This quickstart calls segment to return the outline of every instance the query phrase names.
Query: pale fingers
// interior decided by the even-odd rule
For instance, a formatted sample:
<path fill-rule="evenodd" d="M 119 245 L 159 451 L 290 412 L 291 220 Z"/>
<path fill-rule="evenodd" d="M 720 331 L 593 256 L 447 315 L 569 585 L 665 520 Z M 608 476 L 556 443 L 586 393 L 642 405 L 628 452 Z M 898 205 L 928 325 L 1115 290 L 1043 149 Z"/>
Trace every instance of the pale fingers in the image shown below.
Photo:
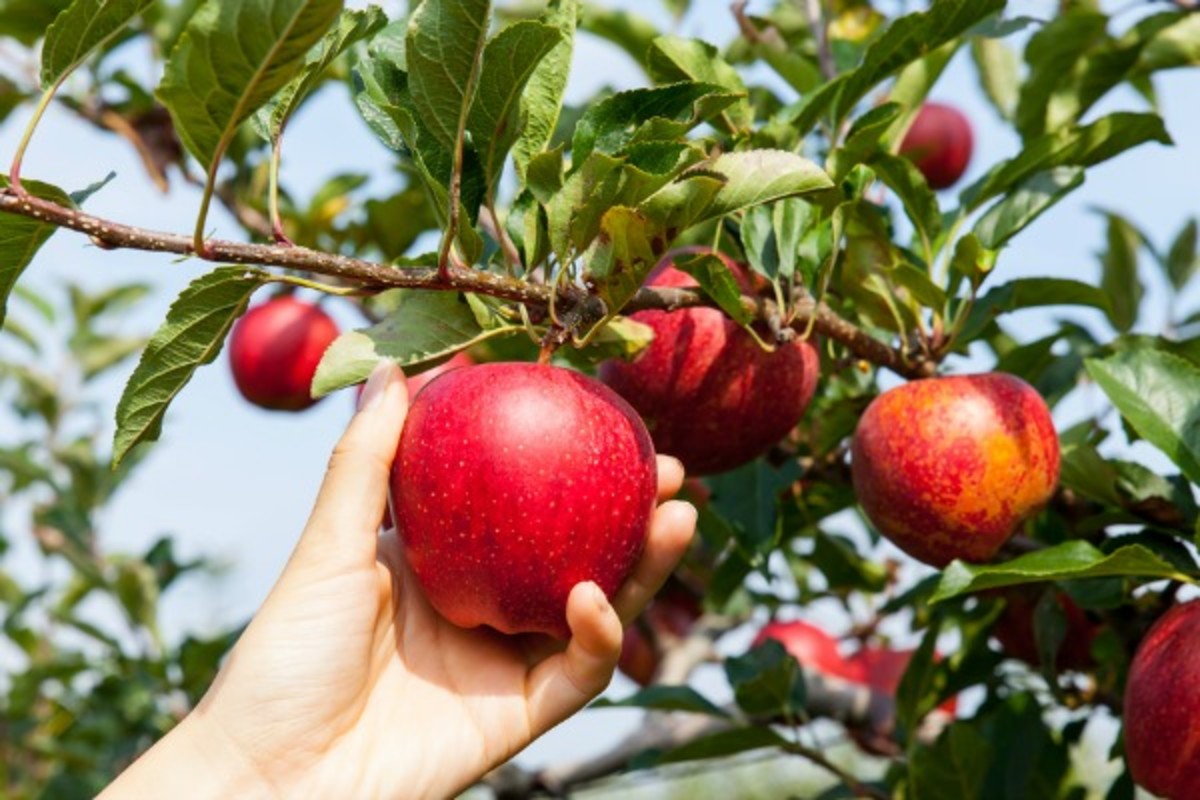
<path fill-rule="evenodd" d="M 686 551 L 695 532 L 697 512 L 691 504 L 681 501 L 668 501 L 658 507 L 652 518 L 643 555 L 631 575 L 616 594 L 613 605 L 623 623 L 627 624 L 638 615 L 666 580 Z"/>
<path fill-rule="evenodd" d="M 685 476 L 684 468 L 681 462 L 675 457 L 660 454 L 656 457 L 657 461 L 657 472 L 658 476 L 657 493 L 659 502 L 671 499 L 677 494 L 683 483 Z"/>
<path fill-rule="evenodd" d="M 620 654 L 623 630 L 619 618 L 602 591 L 592 582 L 576 584 L 568 598 L 567 619 L 572 635 L 565 650 L 541 661 L 529 675 L 526 694 L 531 737 L 537 737 L 580 709 L 605 689 L 610 681 Z"/>

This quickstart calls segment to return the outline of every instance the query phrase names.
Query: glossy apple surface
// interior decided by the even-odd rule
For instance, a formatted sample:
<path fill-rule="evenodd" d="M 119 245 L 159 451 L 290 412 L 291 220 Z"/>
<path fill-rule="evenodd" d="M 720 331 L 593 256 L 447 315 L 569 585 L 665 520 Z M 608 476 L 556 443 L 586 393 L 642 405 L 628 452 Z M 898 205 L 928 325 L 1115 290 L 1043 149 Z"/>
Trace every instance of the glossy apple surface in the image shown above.
<path fill-rule="evenodd" d="M 920 109 L 900 146 L 899 152 L 913 161 L 932 189 L 941 190 L 953 186 L 964 174 L 969 164 L 973 148 L 973 136 L 970 122 L 958 109 L 941 103 L 927 102 Z"/>
<path fill-rule="evenodd" d="M 487 625 L 505 633 L 540 632 L 563 638 L 569 635 L 565 614 L 567 595 L 578 582 L 592 580 L 611 598 L 628 575 L 641 552 L 655 500 L 657 476 L 654 448 L 643 424 L 634 411 L 607 387 L 580 373 L 556 367 L 521 363 L 496 363 L 457 369 L 440 376 L 412 399 L 392 471 L 393 509 L 409 563 L 432 605 L 448 620 L 463 627 Z"/>
<path fill-rule="evenodd" d="M 1200 600 L 1177 604 L 1153 625 L 1140 644 L 1130 667 L 1124 698 L 1124 733 L 1126 760 L 1134 781 L 1154 794 L 1173 800 L 1200 798 L 1200 652 Z"/>
<path fill-rule="evenodd" d="M 689 308 L 670 312 L 654 310 L 635 312 L 632 317 L 654 329 L 654 342 L 633 362 L 611 360 L 601 365 L 600 377 L 627 400 L 644 417 L 658 452 L 679 457 L 690 475 L 714 474 L 733 469 L 765 453 L 800 421 L 815 391 L 819 368 L 818 354 L 810 342 L 796 341 L 778 347 L 772 354 L 762 350 L 750 335 L 716 308 Z M 693 287 L 699 284 L 689 275 L 670 266 L 675 255 L 669 255 L 655 272 L 648 285 L 664 287 Z M 746 292 L 750 291 L 749 278 L 745 271 L 728 261 Z"/>
<path fill-rule="evenodd" d="M 941 568 L 955 558 L 977 563 L 990 560 L 1026 519 L 1039 511 L 1052 496 L 1059 476 L 1060 448 L 1049 409 L 1036 390 L 1018 378 L 1004 373 L 920 379 L 887 391 L 872 401 L 859 422 L 852 446 L 852 482 L 864 512 L 883 535 L 914 558 Z"/>
<path fill-rule="evenodd" d="M 689 589 L 671 580 L 659 593 L 638 619 L 626 628 L 618 668 L 632 680 L 642 686 L 649 685 L 658 671 L 663 657 L 664 645 L 687 636 L 702 611 L 699 602 Z"/>
<path fill-rule="evenodd" d="M 1038 599 L 1037 595 L 1018 590 L 1005 593 L 1006 606 L 992 632 L 1006 654 L 1034 666 L 1040 663 L 1034 625 L 1034 616 Z M 1056 667 L 1060 670 L 1082 670 L 1088 668 L 1093 662 L 1091 646 L 1100 626 L 1089 618 L 1086 613 L 1064 592 L 1056 592 L 1056 599 L 1065 617 L 1066 629 L 1056 657 Z"/>
<path fill-rule="evenodd" d="M 280 296 L 249 309 L 235 324 L 229 337 L 229 359 L 236 386 L 245 399 L 255 405 L 272 410 L 300 411 L 309 408 L 318 401 L 311 396 L 312 379 L 326 349 L 338 336 L 339 330 L 333 319 L 317 306 L 291 296 Z"/>
<path fill-rule="evenodd" d="M 768 623 L 756 636 L 752 646 L 757 646 L 769 639 L 777 640 L 799 662 L 802 668 L 823 674 L 850 680 L 854 679 L 855 673 L 840 653 L 837 641 L 819 627 L 802 621 Z"/>

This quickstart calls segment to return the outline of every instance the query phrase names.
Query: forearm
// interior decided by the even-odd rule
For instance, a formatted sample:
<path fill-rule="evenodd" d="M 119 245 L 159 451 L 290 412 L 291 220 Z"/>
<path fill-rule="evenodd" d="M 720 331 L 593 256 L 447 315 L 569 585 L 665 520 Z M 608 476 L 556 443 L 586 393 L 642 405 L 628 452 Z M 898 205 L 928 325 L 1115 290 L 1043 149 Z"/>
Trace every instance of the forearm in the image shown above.
<path fill-rule="evenodd" d="M 251 762 L 218 732 L 210 730 L 200 718 L 189 716 L 126 769 L 100 794 L 100 800 L 122 800 L 169 797 L 190 798 L 273 798 L 278 795 L 254 768 Z"/>

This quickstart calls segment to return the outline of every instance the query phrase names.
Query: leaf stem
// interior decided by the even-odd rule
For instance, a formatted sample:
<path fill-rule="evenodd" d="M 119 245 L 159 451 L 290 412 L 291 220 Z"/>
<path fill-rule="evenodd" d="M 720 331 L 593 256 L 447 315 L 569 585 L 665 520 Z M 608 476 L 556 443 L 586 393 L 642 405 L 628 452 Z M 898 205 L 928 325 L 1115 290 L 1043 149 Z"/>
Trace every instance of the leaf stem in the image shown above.
<path fill-rule="evenodd" d="M 281 160 L 283 133 L 282 126 L 272 145 L 272 154 L 268 171 L 269 181 L 269 214 L 272 233 L 275 242 L 280 245 L 289 247 L 294 245 L 285 232 L 280 214 L 279 203 L 279 177 Z"/>
<path fill-rule="evenodd" d="M 9 172 L 9 180 L 14 191 L 21 195 L 25 193 L 20 177 L 24 156 L 32 140 L 35 130 L 48 108 L 62 82 L 62 78 L 43 93 L 24 132 L 15 152 Z"/>

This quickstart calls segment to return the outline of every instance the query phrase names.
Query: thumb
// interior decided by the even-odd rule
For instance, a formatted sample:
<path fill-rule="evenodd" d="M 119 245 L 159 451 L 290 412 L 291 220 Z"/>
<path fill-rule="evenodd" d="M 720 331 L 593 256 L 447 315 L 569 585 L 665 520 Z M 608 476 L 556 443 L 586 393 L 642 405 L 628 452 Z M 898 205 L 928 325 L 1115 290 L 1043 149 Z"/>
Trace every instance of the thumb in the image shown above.
<path fill-rule="evenodd" d="M 310 550 L 314 557 L 342 562 L 348 555 L 356 566 L 373 564 L 376 556 L 376 536 L 386 508 L 390 471 L 408 408 L 407 388 L 402 371 L 392 361 L 384 361 L 373 371 L 360 396 L 358 410 L 333 452 L 312 513 L 306 527 L 295 557 L 302 560 Z"/>

